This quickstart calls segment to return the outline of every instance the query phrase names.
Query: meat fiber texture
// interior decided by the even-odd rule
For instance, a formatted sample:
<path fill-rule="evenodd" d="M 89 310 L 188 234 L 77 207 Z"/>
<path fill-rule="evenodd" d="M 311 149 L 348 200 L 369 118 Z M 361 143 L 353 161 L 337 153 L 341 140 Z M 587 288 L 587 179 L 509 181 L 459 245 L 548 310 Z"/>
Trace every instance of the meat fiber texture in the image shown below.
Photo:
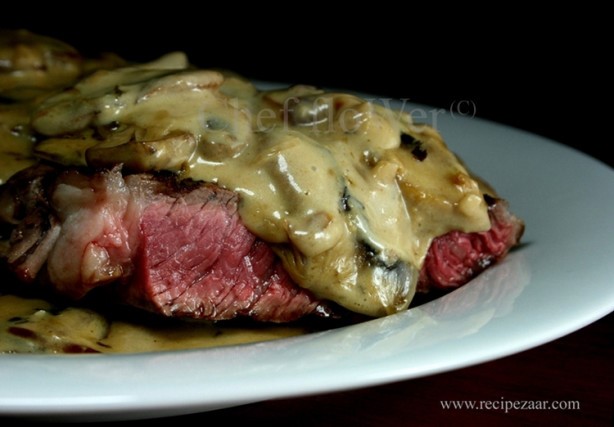
<path fill-rule="evenodd" d="M 490 266 L 503 258 L 511 248 L 517 245 L 524 231 L 524 223 L 510 212 L 506 201 L 485 195 L 488 206 L 491 228 L 486 232 L 465 233 L 457 231 L 452 231 L 442 236 L 435 238 L 431 244 L 421 271 L 417 289 L 418 292 L 428 292 L 431 288 L 444 289 L 453 289 L 463 285 Z"/>
<path fill-rule="evenodd" d="M 245 317 L 268 322 L 287 322 L 311 315 L 329 317 L 334 315 L 333 304 L 319 299 L 293 282 L 270 246 L 250 232 L 240 220 L 237 195 L 212 184 L 179 179 L 169 174 L 123 174 L 120 168 L 87 173 L 76 169 L 60 169 L 38 165 L 18 173 L 2 187 L 0 219 L 12 230 L 2 253 L 7 265 L 21 282 L 44 282 L 57 292 L 77 300 L 99 287 L 111 289 L 124 303 L 169 317 L 220 320 Z M 501 259 L 518 242 L 524 225 L 509 212 L 504 201 L 486 196 L 492 225 L 490 231 L 478 233 L 451 232 L 433 240 L 420 275 L 418 290 L 425 293 L 433 288 L 452 289 L 464 284 L 487 267 Z"/>
<path fill-rule="evenodd" d="M 14 179 L 13 194 L 3 199 L 13 199 L 13 214 L 19 221 L 11 237 L 11 249 L 6 260 L 21 281 L 33 282 L 43 274 L 56 291 L 73 299 L 80 299 L 95 288 L 111 284 L 125 303 L 167 316 L 198 319 L 223 320 L 241 316 L 248 316 L 260 321 L 287 322 L 311 314 L 328 315 L 328 310 L 325 304 L 292 282 L 269 246 L 250 233 L 242 223 L 238 214 L 238 197 L 233 193 L 212 185 L 145 174 L 123 176 L 119 168 L 89 175 L 73 170 L 60 172 L 46 167 L 38 167 L 23 172 Z"/>

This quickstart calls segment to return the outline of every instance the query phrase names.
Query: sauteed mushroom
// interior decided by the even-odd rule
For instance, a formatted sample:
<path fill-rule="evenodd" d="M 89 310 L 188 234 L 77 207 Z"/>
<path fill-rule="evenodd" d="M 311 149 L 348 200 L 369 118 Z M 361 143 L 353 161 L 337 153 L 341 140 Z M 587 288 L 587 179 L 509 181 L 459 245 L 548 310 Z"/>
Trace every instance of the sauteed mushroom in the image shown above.
<path fill-rule="evenodd" d="M 25 30 L 17 31 L 0 31 L 0 91 L 4 97 L 23 100 L 34 97 L 46 91 L 65 87 L 76 80 L 82 74 L 82 58 L 74 48 L 63 42 L 47 37 L 37 35 Z"/>

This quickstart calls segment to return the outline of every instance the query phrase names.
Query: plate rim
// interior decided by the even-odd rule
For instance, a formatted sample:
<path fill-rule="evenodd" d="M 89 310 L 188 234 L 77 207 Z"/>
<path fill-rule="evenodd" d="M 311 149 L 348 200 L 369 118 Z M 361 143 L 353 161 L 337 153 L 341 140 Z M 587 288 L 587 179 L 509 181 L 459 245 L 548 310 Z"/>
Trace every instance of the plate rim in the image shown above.
<path fill-rule="evenodd" d="M 351 376 L 347 371 L 343 382 L 322 384 L 317 381 L 304 381 L 302 387 L 292 389 L 288 384 L 288 378 L 277 382 L 278 389 L 258 395 L 246 391 L 238 392 L 233 397 L 229 395 L 207 396 L 197 393 L 191 398 L 170 400 L 168 404 L 160 406 L 160 399 L 144 400 L 136 396 L 124 395 L 110 396 L 106 401 L 99 395 L 84 396 L 80 399 L 76 397 L 63 397 L 61 401 L 42 397 L 14 397 L 0 395 L 0 415 L 21 416 L 54 415 L 72 417 L 88 415 L 98 419 L 112 417 L 123 419 L 132 419 L 169 414 L 175 415 L 227 407 L 245 403 L 284 397 L 293 397 L 379 385 L 398 380 L 405 380 L 432 375 L 482 363 L 521 352 L 564 336 L 582 328 L 606 316 L 614 310 L 614 290 L 592 311 L 585 311 L 583 316 L 563 324 L 552 326 L 518 345 L 501 346 L 497 351 L 483 352 L 481 357 L 467 357 L 453 363 L 434 365 L 419 372 L 395 366 L 393 370 L 380 366 L 370 366 L 360 378 Z M 114 354 L 73 356 L 57 355 L 1 355 L 0 372 L 6 373 L 16 369 L 41 365 L 42 360 L 48 369 L 61 373 L 70 368 L 70 361 L 86 370 L 94 366 L 106 366 L 112 368 L 126 360 L 134 359 L 143 363 L 149 359 L 161 357 L 178 358 L 211 358 L 213 354 L 233 352 L 242 354 L 251 349 L 283 345 L 276 340 L 267 342 L 237 345 L 220 348 L 199 349 L 119 355 Z M 546 151 L 555 151 L 563 157 L 582 159 L 586 167 L 603 168 L 602 173 L 612 179 L 614 172 L 604 163 L 574 148 L 535 134 L 503 124 L 479 118 L 460 118 L 460 122 L 470 127 L 489 127 L 502 132 L 510 133 L 521 139 L 528 139 L 548 147 Z M 324 331 L 311 334 L 309 339 L 304 336 L 281 339 L 285 344 L 302 343 L 335 332 Z M 412 310 L 392 316 L 400 317 L 412 315 Z M 431 108 L 421 104 L 409 103 L 417 108 Z M 361 325 L 353 325 L 349 327 L 358 329 Z M 436 300 L 427 304 L 438 304 Z M 380 319 L 369 321 L 377 323 Z"/>

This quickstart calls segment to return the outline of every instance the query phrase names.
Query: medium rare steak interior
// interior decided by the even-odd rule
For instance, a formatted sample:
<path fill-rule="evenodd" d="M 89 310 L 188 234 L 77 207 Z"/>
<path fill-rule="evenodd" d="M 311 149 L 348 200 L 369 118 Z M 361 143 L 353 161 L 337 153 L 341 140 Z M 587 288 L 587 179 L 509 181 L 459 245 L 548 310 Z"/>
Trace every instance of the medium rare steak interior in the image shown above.
<path fill-rule="evenodd" d="M 457 288 L 503 257 L 520 239 L 524 223 L 509 212 L 507 205 L 486 183 L 476 178 L 448 148 L 439 132 L 429 125 L 416 122 L 404 102 L 393 109 L 387 99 L 373 99 L 302 85 L 263 88 L 232 72 L 198 68 L 181 52 L 172 52 L 148 63 L 133 63 L 113 55 L 85 59 L 70 45 L 25 31 L 0 32 L 0 192 L 0 263 L 17 278 L 21 286 L 35 289 L 39 286 L 76 301 L 108 294 L 120 302 L 164 317 L 216 321 L 238 318 L 281 323 L 312 316 L 327 318 L 357 314 L 360 318 L 385 316 L 408 309 L 416 293 Z"/>
<path fill-rule="evenodd" d="M 333 314 L 329 304 L 293 282 L 269 244 L 258 238 L 245 227 L 238 214 L 238 195 L 212 184 L 178 179 L 174 175 L 144 173 L 123 175 L 120 167 L 95 173 L 37 165 L 18 173 L 2 187 L 3 221 L 13 227 L 4 256 L 10 269 L 25 283 L 41 279 L 58 292 L 78 300 L 95 288 L 107 285 L 124 303 L 171 317 L 223 320 L 245 315 L 259 321 L 284 322 L 295 320 L 307 315 L 329 316 Z M 522 230 L 522 223 L 509 213 L 505 202 L 488 197 L 489 210 L 493 226 L 489 231 L 477 233 L 451 232 L 433 240 L 417 288 L 425 293 L 431 287 L 459 287 L 502 256 L 517 242 Z"/>
<path fill-rule="evenodd" d="M 180 182 L 170 175 L 136 174 L 122 176 L 120 168 L 87 175 L 77 170 L 59 170 L 43 166 L 36 166 L 19 173 L 3 188 L 2 200 L 5 204 L 5 220 L 15 224 L 6 258 L 9 266 L 22 281 L 31 282 L 42 276 L 60 293 L 77 300 L 96 287 L 112 285 L 125 303 L 169 316 L 214 320 L 230 319 L 239 316 L 249 316 L 257 320 L 279 322 L 292 321 L 308 314 L 329 315 L 329 309 L 309 292 L 298 287 L 292 282 L 269 246 L 249 232 L 242 223 L 237 211 L 238 197 L 231 192 L 212 185 L 185 180 Z"/>

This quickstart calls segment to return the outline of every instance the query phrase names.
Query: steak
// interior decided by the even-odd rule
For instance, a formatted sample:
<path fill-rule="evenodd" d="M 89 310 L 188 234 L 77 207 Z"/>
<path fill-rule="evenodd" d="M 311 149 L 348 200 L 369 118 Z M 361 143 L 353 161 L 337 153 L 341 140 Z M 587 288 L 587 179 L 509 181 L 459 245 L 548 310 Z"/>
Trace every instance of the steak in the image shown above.
<path fill-rule="evenodd" d="M 123 176 L 119 168 L 87 175 L 75 169 L 60 171 L 44 166 L 37 166 L 18 173 L 6 184 L 2 196 L 4 221 L 15 224 L 5 256 L 8 265 L 22 282 L 32 282 L 42 275 L 59 293 L 78 300 L 95 288 L 111 284 L 125 303 L 167 316 L 213 320 L 223 320 L 245 315 L 260 321 L 288 322 L 310 314 L 328 316 L 332 313 L 326 304 L 292 282 L 269 246 L 248 231 L 238 216 L 238 196 L 214 185 L 184 180 L 180 182 L 172 176 L 141 174 Z"/>
<path fill-rule="evenodd" d="M 246 317 L 269 322 L 288 322 L 310 315 L 334 317 L 333 304 L 319 299 L 293 282 L 270 246 L 250 232 L 241 221 L 238 211 L 238 195 L 213 184 L 179 179 L 170 174 L 123 174 L 120 168 L 86 173 L 77 169 L 58 169 L 43 165 L 37 165 L 17 173 L 0 190 L 0 222 L 4 222 L 2 257 L 21 282 L 45 282 L 56 291 L 73 299 L 80 299 L 96 288 L 111 289 L 124 303 L 170 317 L 218 320 Z M 523 230 L 523 223 L 510 213 L 505 201 L 486 196 L 492 229 L 477 233 L 450 232 L 433 240 L 420 273 L 417 291 L 426 292 L 432 289 L 452 289 L 460 286 L 503 257 L 518 242 Z"/>
<path fill-rule="evenodd" d="M 483 232 L 467 233 L 452 231 L 436 238 L 432 242 L 427 253 L 424 264 L 421 270 L 417 288 L 417 292 L 427 292 L 432 289 L 452 289 L 461 286 L 490 266 L 503 258 L 511 248 L 517 245 L 524 231 L 524 223 L 510 212 L 506 201 L 485 195 L 491 226 L 490 230 Z"/>

